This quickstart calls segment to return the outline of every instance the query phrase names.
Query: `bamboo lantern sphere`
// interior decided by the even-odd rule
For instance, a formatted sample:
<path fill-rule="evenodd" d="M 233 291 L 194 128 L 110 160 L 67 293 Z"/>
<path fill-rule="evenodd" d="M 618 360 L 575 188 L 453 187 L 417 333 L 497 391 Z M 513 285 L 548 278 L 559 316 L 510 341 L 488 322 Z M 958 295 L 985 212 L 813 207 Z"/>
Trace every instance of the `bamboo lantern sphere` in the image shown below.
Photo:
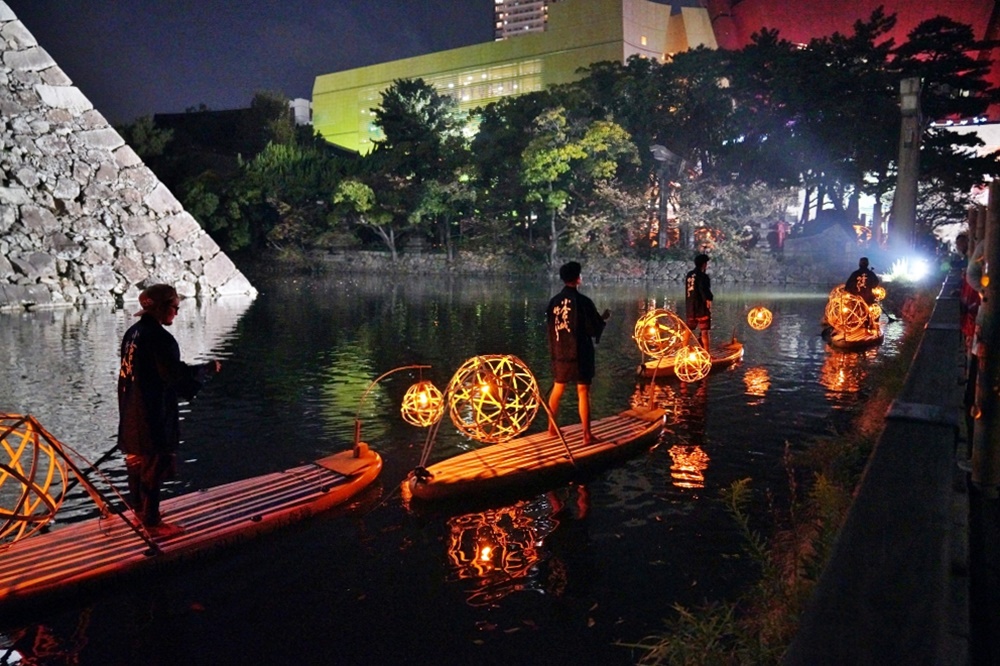
<path fill-rule="evenodd" d="M 64 499 L 67 489 L 67 475 L 65 464 L 57 454 L 57 444 L 33 417 L 0 413 L 0 443 L 6 456 L 0 454 L 0 539 L 10 543 L 34 533 L 50 522 Z"/>
<path fill-rule="evenodd" d="M 444 404 L 442 392 L 430 381 L 422 380 L 409 387 L 402 400 L 401 411 L 402 418 L 407 422 L 418 427 L 428 427 L 440 420 L 444 411 Z"/>
<path fill-rule="evenodd" d="M 880 301 L 884 299 L 886 295 L 886 289 L 880 285 L 873 288 L 872 290 L 872 294 L 876 301 Z"/>
<path fill-rule="evenodd" d="M 456 427 L 465 435 L 482 443 L 498 443 L 510 440 L 526 430 L 536 415 L 540 406 L 538 385 L 533 375 L 524 362 L 512 355 L 488 355 L 472 357 L 456 371 L 447 388 L 451 418 Z"/>
<path fill-rule="evenodd" d="M 753 308 L 749 311 L 747 316 L 748 324 L 755 330 L 763 330 L 767 328 L 771 325 L 773 318 L 772 312 L 763 306 L 758 306 Z"/>
<path fill-rule="evenodd" d="M 708 352 L 698 345 L 684 346 L 675 353 L 674 368 L 676 376 L 683 382 L 695 382 L 707 376 L 711 369 L 711 358 Z"/>
<path fill-rule="evenodd" d="M 869 306 L 869 311 L 871 315 L 871 319 L 874 321 L 878 321 L 882 314 L 882 309 L 878 302 L 876 302 Z"/>
<path fill-rule="evenodd" d="M 830 298 L 827 304 L 825 313 L 827 322 L 836 329 L 842 331 L 854 331 L 868 326 L 869 309 L 867 304 L 858 296 L 846 292 L 842 292 Z"/>
<path fill-rule="evenodd" d="M 656 359 L 675 353 L 684 343 L 689 332 L 687 325 L 677 314 L 664 308 L 657 308 L 647 312 L 638 319 L 635 326 L 633 337 L 642 353 Z"/>

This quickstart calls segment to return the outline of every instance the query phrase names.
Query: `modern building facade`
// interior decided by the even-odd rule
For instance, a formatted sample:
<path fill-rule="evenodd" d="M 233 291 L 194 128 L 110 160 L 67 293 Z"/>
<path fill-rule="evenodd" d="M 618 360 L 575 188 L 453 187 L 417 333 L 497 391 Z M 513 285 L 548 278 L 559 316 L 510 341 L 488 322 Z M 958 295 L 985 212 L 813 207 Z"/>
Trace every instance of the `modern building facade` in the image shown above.
<path fill-rule="evenodd" d="M 581 76 L 579 69 L 601 61 L 624 61 L 634 55 L 665 61 L 673 54 L 696 47 L 739 49 L 750 43 L 753 34 L 765 28 L 778 30 L 781 37 L 798 44 L 837 32 L 851 34 L 855 21 L 867 19 L 878 6 L 899 19 L 890 36 L 897 44 L 905 41 L 908 33 L 922 21 L 941 14 L 973 28 L 976 39 L 1000 39 L 1000 0 L 937 0 L 931 3 L 906 0 L 811 0 L 804 2 L 781 0 L 495 0 L 495 41 L 319 76 L 313 87 L 313 125 L 328 141 L 354 151 L 368 153 L 379 136 L 372 109 L 380 104 L 380 94 L 399 78 L 421 78 L 454 98 L 465 112 L 507 96 L 541 90 L 550 85 L 572 82 Z M 999 59 L 996 49 L 979 54 L 979 58 Z M 1000 68 L 993 67 L 992 83 L 1000 86 Z"/>
<path fill-rule="evenodd" d="M 460 109 L 467 111 L 507 96 L 542 90 L 548 86 L 570 82 L 581 77 L 579 69 L 600 61 L 625 61 L 634 54 L 663 61 L 674 53 L 699 46 L 717 47 L 706 8 L 663 4 L 646 0 L 561 0 L 557 2 L 520 4 L 545 6 L 543 30 L 521 30 L 516 39 L 505 39 L 319 76 L 313 87 L 313 125 L 329 142 L 363 153 L 369 152 L 380 135 L 371 110 L 380 104 L 382 92 L 400 78 L 421 78 L 441 92 L 454 96 Z M 502 0 L 506 12 L 518 3 L 511 0 Z"/>

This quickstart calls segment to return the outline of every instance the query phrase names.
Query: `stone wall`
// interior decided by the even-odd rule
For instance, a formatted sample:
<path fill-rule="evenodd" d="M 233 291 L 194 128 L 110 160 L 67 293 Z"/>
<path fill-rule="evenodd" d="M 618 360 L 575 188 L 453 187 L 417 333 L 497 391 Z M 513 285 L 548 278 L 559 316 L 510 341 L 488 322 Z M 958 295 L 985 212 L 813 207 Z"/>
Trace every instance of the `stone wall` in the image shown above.
<path fill-rule="evenodd" d="M 256 295 L 256 290 L 225 254 L 75 86 L 5 3 L 0 0 L 0 310 L 94 303 L 119 303 L 135 299 L 142 287 L 159 281 L 173 284 L 182 296 L 214 297 L 233 294 Z"/>
<path fill-rule="evenodd" d="M 479 252 L 458 251 L 454 261 L 449 263 L 445 255 L 438 252 L 402 253 L 394 263 L 387 252 L 367 251 L 345 251 L 330 253 L 316 253 L 309 258 L 315 270 L 345 274 L 362 273 L 417 275 L 453 274 L 479 276 L 493 276 L 498 275 L 551 277 L 556 271 L 550 270 L 542 263 L 536 266 L 526 264 L 522 258 Z M 714 283 L 829 285 L 842 282 L 855 267 L 843 260 L 819 260 L 814 256 L 787 256 L 779 260 L 766 251 L 755 251 L 745 258 L 713 260 L 708 267 Z M 651 281 L 678 284 L 693 267 L 692 261 L 654 259 L 606 258 L 582 258 L 586 282 L 634 282 Z M 281 270 L 280 263 L 274 263 L 271 268 Z"/>

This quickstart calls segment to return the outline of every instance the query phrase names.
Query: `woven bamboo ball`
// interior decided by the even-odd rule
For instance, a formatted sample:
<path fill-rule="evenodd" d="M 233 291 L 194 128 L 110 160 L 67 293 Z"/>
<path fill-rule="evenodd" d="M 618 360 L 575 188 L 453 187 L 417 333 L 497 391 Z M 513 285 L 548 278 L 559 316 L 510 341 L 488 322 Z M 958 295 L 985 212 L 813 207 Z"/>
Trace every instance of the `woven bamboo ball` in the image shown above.
<path fill-rule="evenodd" d="M 772 312 L 763 306 L 758 306 L 753 308 L 748 312 L 747 319 L 749 326 L 755 330 L 763 330 L 767 328 L 771 325 L 773 318 Z"/>
<path fill-rule="evenodd" d="M 526 430 L 536 415 L 540 405 L 538 385 L 529 368 L 517 357 L 509 355 L 475 356 L 464 363 L 454 374 L 447 389 L 451 418 L 456 427 L 466 436 L 484 443 L 497 443 L 510 440 Z"/>
<path fill-rule="evenodd" d="M 56 451 L 62 446 L 48 434 L 33 417 L 0 413 L 0 444 L 3 448 L 0 465 L 0 540 L 12 542 L 36 532 L 52 520 L 67 491 L 67 473 L 65 464 Z"/>
<path fill-rule="evenodd" d="M 664 308 L 657 308 L 647 312 L 638 319 L 636 323 L 633 336 L 641 352 L 655 359 L 674 354 L 684 343 L 690 332 L 686 324 L 676 313 Z"/>
<path fill-rule="evenodd" d="M 676 376 L 682 381 L 687 382 L 697 381 L 708 375 L 711 369 L 711 358 L 709 352 L 697 345 L 684 346 L 676 352 L 674 359 L 674 368 Z"/>
<path fill-rule="evenodd" d="M 443 396 L 440 390 L 430 381 L 422 380 L 409 387 L 402 400 L 401 411 L 402 418 L 407 422 L 418 427 L 427 427 L 437 422 L 444 413 L 444 405 Z"/>
<path fill-rule="evenodd" d="M 867 326 L 869 319 L 869 309 L 867 304 L 858 296 L 846 292 L 842 292 L 831 297 L 827 304 L 825 312 L 827 322 L 836 329 L 842 331 L 855 331 Z"/>

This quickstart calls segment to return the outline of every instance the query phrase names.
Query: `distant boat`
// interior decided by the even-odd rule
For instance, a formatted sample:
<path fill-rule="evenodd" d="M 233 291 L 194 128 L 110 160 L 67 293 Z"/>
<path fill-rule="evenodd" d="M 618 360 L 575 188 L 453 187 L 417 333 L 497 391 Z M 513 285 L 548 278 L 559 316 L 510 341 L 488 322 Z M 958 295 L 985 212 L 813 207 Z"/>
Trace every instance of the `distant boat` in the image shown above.
<path fill-rule="evenodd" d="M 31 535 L 6 545 L 0 553 L 0 613 L 7 618 L 14 609 L 60 597 L 120 584 L 124 577 L 149 572 L 226 547 L 330 509 L 354 497 L 377 478 L 383 465 L 379 455 L 363 445 L 352 450 L 328 456 L 309 464 L 168 499 L 160 504 L 166 519 L 184 531 L 160 538 L 138 526 L 131 514 L 110 514 Z"/>
<path fill-rule="evenodd" d="M 881 344 L 884 340 L 884 334 L 880 326 L 877 322 L 872 330 L 863 328 L 850 331 L 839 330 L 829 325 L 823 327 L 822 336 L 831 347 L 843 351 L 861 351 Z"/>
<path fill-rule="evenodd" d="M 711 347 L 710 354 L 712 371 L 732 366 L 743 358 L 744 352 L 744 345 L 734 337 L 729 342 Z M 653 359 L 645 362 L 638 366 L 637 371 L 639 375 L 645 378 L 667 379 L 676 377 L 674 366 L 674 355 L 668 355 L 657 359 Z"/>
<path fill-rule="evenodd" d="M 475 497 L 488 498 L 499 492 L 508 492 L 547 483 L 563 482 L 584 471 L 610 464 L 629 455 L 662 430 L 665 412 L 661 409 L 644 410 L 632 409 L 591 422 L 593 441 L 584 445 L 580 423 L 561 428 L 562 437 L 541 432 L 467 452 L 411 472 L 403 482 L 403 492 L 419 500 L 438 500 Z"/>

